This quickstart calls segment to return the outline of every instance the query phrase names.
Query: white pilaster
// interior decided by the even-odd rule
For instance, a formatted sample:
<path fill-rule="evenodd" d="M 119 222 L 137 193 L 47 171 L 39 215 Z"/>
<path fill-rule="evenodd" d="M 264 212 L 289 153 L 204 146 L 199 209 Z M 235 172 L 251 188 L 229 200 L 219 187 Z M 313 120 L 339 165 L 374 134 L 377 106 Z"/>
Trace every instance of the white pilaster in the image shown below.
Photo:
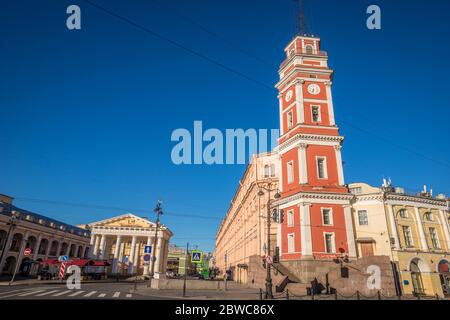
<path fill-rule="evenodd" d="M 334 111 L 332 94 L 331 87 L 331 82 L 327 82 L 326 84 L 327 102 L 328 107 L 328 111 L 330 126 L 334 126 L 335 124 L 335 120 Z"/>
<path fill-rule="evenodd" d="M 414 207 L 416 222 L 416 223 L 418 227 L 420 240 L 422 249 L 426 251 L 428 250 L 428 246 L 427 244 L 425 235 L 422 222 L 422 218 L 421 220 L 419 209 L 416 207 Z"/>
<path fill-rule="evenodd" d="M 344 205 L 344 215 L 346 232 L 346 236 L 347 240 L 349 257 L 352 258 L 356 258 L 356 253 L 355 236 L 354 232 L 352 215 L 351 211 L 351 207 L 350 205 L 346 205 L 345 207 Z"/>
<path fill-rule="evenodd" d="M 344 178 L 343 167 L 341 151 L 342 147 L 340 145 L 335 147 L 336 161 L 337 165 L 338 181 L 338 182 L 340 186 L 344 186 L 345 183 Z"/>
<path fill-rule="evenodd" d="M 144 269 L 144 275 L 149 275 L 149 271 L 150 269 L 149 262 L 147 262 L 146 264 L 145 262 Z M 151 245 L 151 237 L 149 236 L 147 237 L 147 241 L 146 245 L 149 246 Z"/>
<path fill-rule="evenodd" d="M 280 128 L 280 138 L 284 133 L 283 120 L 283 116 L 282 99 L 283 99 L 281 94 L 278 95 L 279 103 L 279 114 L 280 120 L 279 118 Z"/>
<path fill-rule="evenodd" d="M 388 205 L 388 212 L 389 220 L 390 224 L 391 234 L 394 239 L 394 248 L 397 250 L 401 249 L 400 248 L 399 236 L 398 235 L 396 221 L 394 216 L 393 209 L 391 205 Z"/>
<path fill-rule="evenodd" d="M 301 248 L 302 256 L 312 256 L 312 234 L 311 230 L 310 207 L 310 203 L 303 203 L 299 205 L 300 209 L 300 230 L 301 244 Z"/>
<path fill-rule="evenodd" d="M 42 236 L 43 235 L 39 234 L 34 248 L 31 250 L 33 250 L 33 254 L 32 259 L 35 260 L 37 259 L 39 248 L 42 240 Z"/>
<path fill-rule="evenodd" d="M 97 258 L 99 253 L 100 243 L 100 236 L 98 235 L 94 235 L 95 239 L 95 243 L 93 252 L 92 254 L 94 258 Z"/>
<path fill-rule="evenodd" d="M 92 259 L 94 255 L 93 256 L 93 251 L 95 243 L 95 234 L 94 236 L 91 232 L 91 235 L 89 247 L 89 258 Z"/>
<path fill-rule="evenodd" d="M 301 124 L 305 123 L 304 99 L 303 94 L 303 86 L 304 80 L 299 80 L 301 81 L 296 82 L 295 86 L 296 100 L 297 121 L 297 124 Z"/>
<path fill-rule="evenodd" d="M 307 145 L 305 144 L 300 144 L 298 147 L 298 152 L 299 172 L 299 178 L 300 184 L 307 184 L 308 182 L 307 162 L 307 158 L 306 151 Z"/>
<path fill-rule="evenodd" d="M 444 235 L 446 240 L 447 246 L 447 252 L 450 251 L 450 228 L 448 223 L 448 219 L 446 219 L 446 216 L 444 211 L 443 210 L 439 210 L 440 219 L 443 227 Z"/>

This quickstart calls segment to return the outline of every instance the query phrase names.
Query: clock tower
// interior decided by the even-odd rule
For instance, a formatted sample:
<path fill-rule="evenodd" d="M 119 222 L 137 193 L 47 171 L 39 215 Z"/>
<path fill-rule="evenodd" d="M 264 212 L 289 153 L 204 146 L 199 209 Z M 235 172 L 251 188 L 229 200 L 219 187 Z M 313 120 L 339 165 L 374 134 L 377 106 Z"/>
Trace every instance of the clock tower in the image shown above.
<path fill-rule="evenodd" d="M 278 148 L 281 163 L 280 184 L 281 198 L 276 203 L 284 213 L 284 221 L 279 226 L 277 243 L 281 262 L 312 260 L 316 261 L 331 260 L 339 256 L 346 256 L 351 259 L 356 257 L 350 201 L 352 197 L 345 185 L 341 153 L 341 149 L 344 138 L 340 134 L 335 122 L 332 90 L 333 70 L 328 67 L 328 54 L 321 50 L 321 38 L 306 35 L 295 37 L 285 48 L 286 58 L 279 68 L 280 81 L 276 85 L 279 95 L 280 134 Z"/>

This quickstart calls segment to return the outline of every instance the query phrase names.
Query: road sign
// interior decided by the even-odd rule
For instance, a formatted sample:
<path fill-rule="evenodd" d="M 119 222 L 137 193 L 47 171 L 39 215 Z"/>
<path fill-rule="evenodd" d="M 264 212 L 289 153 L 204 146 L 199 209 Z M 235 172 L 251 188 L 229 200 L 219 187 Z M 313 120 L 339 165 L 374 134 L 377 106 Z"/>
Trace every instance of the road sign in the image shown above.
<path fill-rule="evenodd" d="M 26 248 L 24 251 L 24 256 L 29 256 L 32 252 L 31 248 Z"/>
<path fill-rule="evenodd" d="M 195 250 L 191 252 L 191 262 L 194 263 L 202 263 L 203 253 L 200 251 Z"/>
<path fill-rule="evenodd" d="M 151 256 L 149 254 L 145 254 L 147 255 L 144 255 L 144 261 L 148 262 L 149 261 L 151 260 Z"/>
<path fill-rule="evenodd" d="M 61 262 L 68 261 L 69 257 L 65 255 L 62 255 L 58 257 L 58 262 Z"/>
<path fill-rule="evenodd" d="M 271 256 L 267 256 L 266 259 L 266 263 L 271 264 L 273 263 L 273 260 Z"/>
<path fill-rule="evenodd" d="M 127 263 L 128 261 L 128 256 L 123 256 L 122 261 L 123 263 Z"/>
<path fill-rule="evenodd" d="M 145 246 L 144 249 L 144 253 L 147 254 L 151 254 L 152 250 L 152 246 Z"/>

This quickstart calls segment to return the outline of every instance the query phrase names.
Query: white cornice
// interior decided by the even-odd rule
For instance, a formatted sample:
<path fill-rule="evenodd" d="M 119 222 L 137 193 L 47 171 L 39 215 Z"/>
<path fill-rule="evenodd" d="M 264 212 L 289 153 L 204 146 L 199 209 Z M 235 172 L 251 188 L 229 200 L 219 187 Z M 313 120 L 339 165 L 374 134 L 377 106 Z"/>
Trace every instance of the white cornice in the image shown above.
<path fill-rule="evenodd" d="M 323 192 L 319 193 L 305 192 L 301 192 L 278 200 L 273 203 L 274 206 L 280 206 L 281 208 L 296 204 L 302 202 L 327 203 L 332 203 L 350 205 L 350 201 L 352 200 L 354 196 L 350 194 L 328 193 Z"/>
<path fill-rule="evenodd" d="M 298 133 L 284 142 L 279 146 L 279 153 L 284 154 L 286 149 L 291 147 L 294 145 L 302 143 L 311 144 L 323 142 L 321 143 L 328 143 L 331 145 L 341 145 L 345 138 L 341 136 L 320 135 L 312 134 L 308 134 Z"/>

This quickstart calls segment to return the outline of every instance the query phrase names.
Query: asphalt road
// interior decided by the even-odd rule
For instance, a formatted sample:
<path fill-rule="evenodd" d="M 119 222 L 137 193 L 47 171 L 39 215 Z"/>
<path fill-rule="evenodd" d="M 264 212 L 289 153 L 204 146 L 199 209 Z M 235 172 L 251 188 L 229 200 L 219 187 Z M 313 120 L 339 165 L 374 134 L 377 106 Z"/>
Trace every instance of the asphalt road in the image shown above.
<path fill-rule="evenodd" d="M 164 297 L 152 296 L 147 295 L 143 296 L 138 293 L 131 293 L 134 286 L 134 283 L 82 283 L 79 290 L 75 289 L 69 290 L 65 284 L 42 284 L 18 286 L 0 286 L 0 300 L 64 300 L 73 299 L 78 300 L 83 299 L 124 300 L 155 300 L 168 299 Z"/>

